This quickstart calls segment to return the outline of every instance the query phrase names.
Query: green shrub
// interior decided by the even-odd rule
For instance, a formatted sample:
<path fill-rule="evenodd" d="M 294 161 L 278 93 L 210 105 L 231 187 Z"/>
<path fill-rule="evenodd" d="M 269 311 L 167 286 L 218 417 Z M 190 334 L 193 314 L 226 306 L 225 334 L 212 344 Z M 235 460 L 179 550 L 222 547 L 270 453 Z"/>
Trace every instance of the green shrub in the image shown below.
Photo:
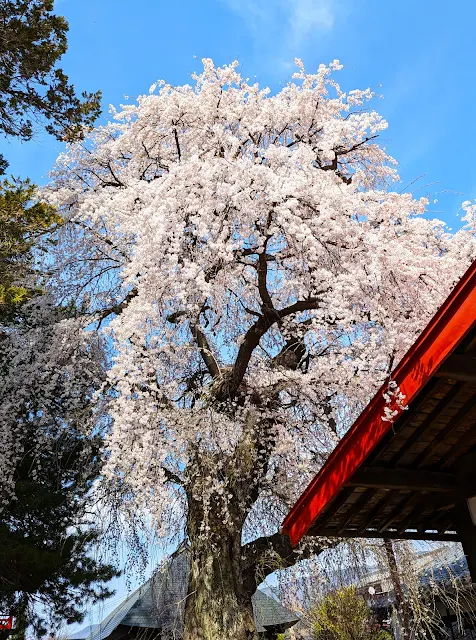
<path fill-rule="evenodd" d="M 388 632 L 380 628 L 374 619 L 371 611 L 363 597 L 359 595 L 354 587 L 346 587 L 329 594 L 311 610 L 311 616 L 313 627 L 313 634 L 314 640 L 390 640 L 391 636 Z"/>

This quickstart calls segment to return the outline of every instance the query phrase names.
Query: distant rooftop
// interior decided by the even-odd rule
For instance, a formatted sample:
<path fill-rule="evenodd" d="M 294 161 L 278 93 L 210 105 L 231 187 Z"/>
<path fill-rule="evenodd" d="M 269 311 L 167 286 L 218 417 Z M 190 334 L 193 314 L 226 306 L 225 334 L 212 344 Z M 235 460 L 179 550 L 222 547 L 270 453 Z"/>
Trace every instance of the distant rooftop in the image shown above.
<path fill-rule="evenodd" d="M 188 587 L 189 553 L 185 550 L 174 556 L 146 582 L 128 596 L 100 623 L 86 628 L 69 636 L 69 640 L 105 640 L 121 625 L 132 628 L 162 629 L 162 635 L 167 634 L 174 638 L 180 638 L 183 632 L 184 605 Z M 298 616 L 283 606 L 276 599 L 259 590 L 252 597 L 254 617 L 258 632 L 263 633 L 272 627 L 283 631 L 291 627 L 299 621 Z"/>

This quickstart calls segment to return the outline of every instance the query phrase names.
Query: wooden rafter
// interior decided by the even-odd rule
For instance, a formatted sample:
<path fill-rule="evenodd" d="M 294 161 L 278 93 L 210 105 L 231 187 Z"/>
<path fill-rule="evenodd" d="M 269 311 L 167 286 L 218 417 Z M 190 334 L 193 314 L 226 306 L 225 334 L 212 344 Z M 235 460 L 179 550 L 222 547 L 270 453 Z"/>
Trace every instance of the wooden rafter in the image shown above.
<path fill-rule="evenodd" d="M 346 485 L 350 487 L 362 487 L 369 488 L 390 489 L 411 490 L 437 492 L 447 492 L 456 491 L 457 487 L 457 479 L 455 475 L 451 473 L 445 473 L 399 468 L 395 469 L 391 469 L 380 467 L 362 467 L 354 474 Z"/>

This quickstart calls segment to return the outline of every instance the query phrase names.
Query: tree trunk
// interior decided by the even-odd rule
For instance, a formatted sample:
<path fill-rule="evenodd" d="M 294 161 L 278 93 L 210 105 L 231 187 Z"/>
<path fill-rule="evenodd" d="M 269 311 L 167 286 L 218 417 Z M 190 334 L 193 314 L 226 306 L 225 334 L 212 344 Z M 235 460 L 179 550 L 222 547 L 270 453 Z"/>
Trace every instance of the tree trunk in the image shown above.
<path fill-rule="evenodd" d="M 189 514 L 188 530 L 190 545 L 190 574 L 187 598 L 185 606 L 184 635 L 183 640 L 257 640 L 258 636 L 254 619 L 251 597 L 254 590 L 254 576 L 244 576 L 242 572 L 241 551 L 241 531 L 234 535 L 224 527 L 220 532 L 214 527 L 213 533 L 205 539 L 199 532 L 199 518 L 192 522 Z"/>

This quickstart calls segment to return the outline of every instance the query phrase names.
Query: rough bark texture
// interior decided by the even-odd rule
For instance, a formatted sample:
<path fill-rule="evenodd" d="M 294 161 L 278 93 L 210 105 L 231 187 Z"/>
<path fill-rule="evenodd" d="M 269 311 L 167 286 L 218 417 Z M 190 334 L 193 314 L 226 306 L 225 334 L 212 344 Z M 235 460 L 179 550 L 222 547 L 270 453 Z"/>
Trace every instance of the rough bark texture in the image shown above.
<path fill-rule="evenodd" d="M 240 533 L 233 535 L 226 530 L 215 531 L 216 535 L 205 538 L 200 536 L 201 510 L 192 505 L 188 519 L 188 532 L 190 543 L 190 574 L 188 591 L 185 609 L 185 627 L 183 640 L 257 640 L 258 636 L 254 620 L 251 597 L 254 590 L 242 572 Z M 212 524 L 213 528 L 219 526 L 216 522 Z"/>
<path fill-rule="evenodd" d="M 251 599 L 247 594 L 242 593 L 237 582 L 230 550 L 223 548 L 214 552 L 205 549 L 192 551 L 191 562 L 191 572 L 185 612 L 185 625 L 184 640 L 257 640 L 258 637 L 254 621 Z"/>

